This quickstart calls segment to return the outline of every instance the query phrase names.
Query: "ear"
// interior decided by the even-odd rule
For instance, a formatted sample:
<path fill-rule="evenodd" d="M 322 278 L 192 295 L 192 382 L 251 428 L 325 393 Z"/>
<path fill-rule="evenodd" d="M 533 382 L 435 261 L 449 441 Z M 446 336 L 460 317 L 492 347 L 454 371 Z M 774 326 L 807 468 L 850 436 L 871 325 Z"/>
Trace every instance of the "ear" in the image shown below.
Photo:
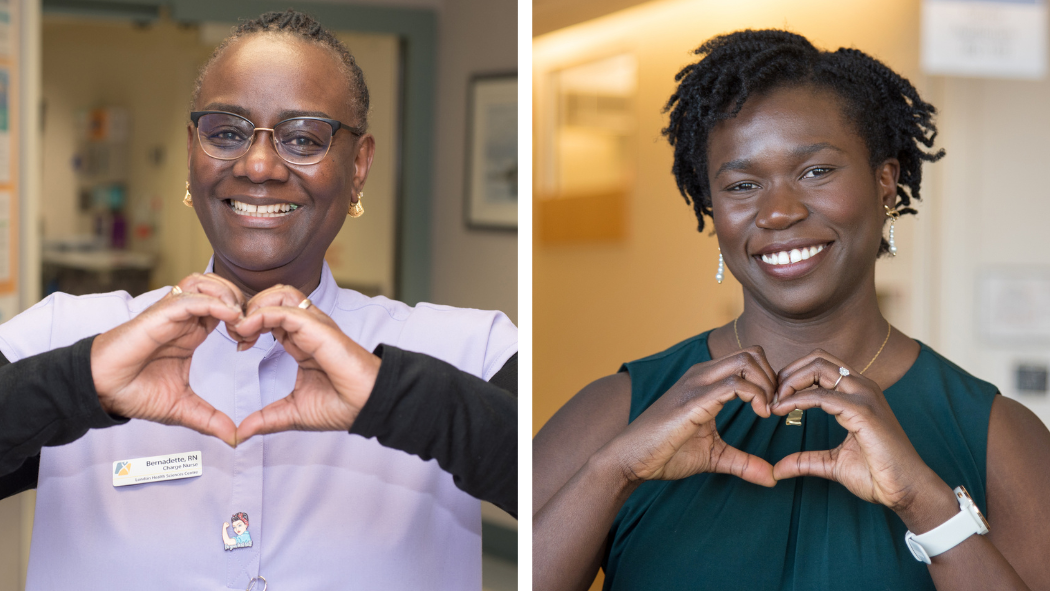
<path fill-rule="evenodd" d="M 373 160 L 375 149 L 375 144 L 374 137 L 367 133 L 359 138 L 354 158 L 354 175 L 353 179 L 354 195 L 362 191 L 368 175 Z"/>
<path fill-rule="evenodd" d="M 877 167 L 875 171 L 875 178 L 877 183 L 879 195 L 882 204 L 893 209 L 897 202 L 897 190 L 900 171 L 900 162 L 895 158 L 891 158 L 886 160 Z"/>

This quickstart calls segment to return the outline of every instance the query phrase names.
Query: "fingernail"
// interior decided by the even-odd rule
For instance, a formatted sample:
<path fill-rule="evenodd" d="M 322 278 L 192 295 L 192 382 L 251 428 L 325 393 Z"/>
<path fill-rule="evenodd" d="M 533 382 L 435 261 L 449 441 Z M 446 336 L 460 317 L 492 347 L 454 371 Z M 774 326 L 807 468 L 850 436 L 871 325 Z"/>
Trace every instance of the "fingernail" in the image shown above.
<path fill-rule="evenodd" d="M 237 352 L 242 352 L 250 348 L 251 346 L 249 343 L 245 342 L 240 342 L 237 347 Z"/>
<path fill-rule="evenodd" d="M 776 394 L 773 399 L 773 406 L 774 406 L 778 405 L 779 401 L 779 399 L 778 394 Z"/>

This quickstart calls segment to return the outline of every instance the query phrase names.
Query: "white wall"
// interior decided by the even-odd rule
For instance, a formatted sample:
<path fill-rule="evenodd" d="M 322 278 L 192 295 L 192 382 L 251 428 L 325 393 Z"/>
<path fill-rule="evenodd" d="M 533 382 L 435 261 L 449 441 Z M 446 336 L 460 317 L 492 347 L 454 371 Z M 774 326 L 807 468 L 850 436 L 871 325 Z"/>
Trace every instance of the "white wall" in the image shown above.
<path fill-rule="evenodd" d="M 932 345 L 953 361 L 974 374 L 999 386 L 1004 394 L 1015 396 L 1012 369 L 1017 362 L 1032 361 L 1050 365 L 1050 345 L 1034 343 L 995 343 L 982 336 L 978 321 L 977 287 L 983 272 L 1010 269 L 1026 273 L 1050 273 L 1050 235 L 1045 224 L 1050 217 L 1050 188 L 1040 181 L 1050 154 L 1046 140 L 1050 135 L 1050 80 L 1016 81 L 935 77 L 929 80 L 929 100 L 941 110 L 938 120 L 942 144 L 949 154 L 942 162 L 930 167 L 934 190 L 930 196 L 934 222 L 929 245 L 924 247 L 925 266 L 932 271 L 934 291 L 927 309 Z M 1017 398 L 1050 425 L 1050 403 L 1045 396 L 1022 395 Z"/>
<path fill-rule="evenodd" d="M 467 307 L 502 310 L 513 320 L 517 320 L 517 234 L 512 232 L 468 230 L 464 221 L 464 212 L 467 91 L 470 78 L 473 74 L 517 71 L 517 3 L 513 0 L 444 0 L 439 19 L 439 44 L 434 189 L 431 234 L 431 300 L 438 303 Z"/>

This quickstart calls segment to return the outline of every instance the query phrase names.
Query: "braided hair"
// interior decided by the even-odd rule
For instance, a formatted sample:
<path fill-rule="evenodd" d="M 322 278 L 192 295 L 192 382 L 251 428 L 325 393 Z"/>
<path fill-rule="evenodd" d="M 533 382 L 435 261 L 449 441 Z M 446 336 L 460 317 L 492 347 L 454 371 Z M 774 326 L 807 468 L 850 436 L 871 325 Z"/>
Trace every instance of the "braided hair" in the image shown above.
<path fill-rule="evenodd" d="M 664 112 L 670 112 L 669 123 L 663 132 L 674 149 L 673 173 L 682 196 L 693 205 L 700 232 L 705 226 L 704 216 L 712 216 L 711 192 L 708 177 L 708 137 L 716 123 L 736 116 L 750 97 L 779 87 L 809 85 L 832 91 L 841 98 L 845 115 L 865 142 L 873 169 L 891 157 L 900 161 L 896 209 L 902 214 L 915 214 L 911 200 L 918 200 L 923 162 L 934 162 L 944 156 L 944 150 L 931 151 L 937 131 L 932 119 L 936 108 L 922 100 L 911 83 L 874 58 L 856 49 L 841 48 L 833 52 L 819 50 L 800 35 L 781 30 L 745 30 L 711 38 L 694 51 L 701 60 L 683 68 L 675 77 L 678 87 L 665 106 Z M 889 250 L 884 239 L 879 254 Z"/>
<path fill-rule="evenodd" d="M 255 19 L 244 21 L 234 28 L 229 36 L 217 47 L 198 73 L 192 97 L 192 104 L 196 104 L 204 77 L 210 67 L 226 50 L 235 40 L 250 35 L 264 33 L 291 35 L 305 41 L 315 43 L 334 52 L 340 60 L 342 72 L 348 84 L 349 98 L 353 111 L 358 120 L 354 125 L 357 129 L 366 129 L 369 106 L 369 95 L 363 74 L 355 59 L 344 44 L 310 15 L 289 9 L 283 12 L 267 12 Z"/>

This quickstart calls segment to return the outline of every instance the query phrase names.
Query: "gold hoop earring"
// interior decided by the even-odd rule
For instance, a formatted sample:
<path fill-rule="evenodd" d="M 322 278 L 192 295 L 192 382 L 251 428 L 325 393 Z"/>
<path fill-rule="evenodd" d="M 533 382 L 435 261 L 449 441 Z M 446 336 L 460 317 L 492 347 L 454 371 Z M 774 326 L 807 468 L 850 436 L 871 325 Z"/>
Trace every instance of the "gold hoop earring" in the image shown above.
<path fill-rule="evenodd" d="M 362 203 L 363 196 L 363 192 L 358 192 L 358 201 L 350 206 L 348 213 L 349 217 L 357 218 L 363 215 L 364 209 Z"/>
<path fill-rule="evenodd" d="M 188 207 L 192 208 L 193 206 L 192 196 L 189 189 L 189 183 L 187 180 L 186 185 L 186 191 L 185 195 L 183 199 L 183 204 Z"/>

